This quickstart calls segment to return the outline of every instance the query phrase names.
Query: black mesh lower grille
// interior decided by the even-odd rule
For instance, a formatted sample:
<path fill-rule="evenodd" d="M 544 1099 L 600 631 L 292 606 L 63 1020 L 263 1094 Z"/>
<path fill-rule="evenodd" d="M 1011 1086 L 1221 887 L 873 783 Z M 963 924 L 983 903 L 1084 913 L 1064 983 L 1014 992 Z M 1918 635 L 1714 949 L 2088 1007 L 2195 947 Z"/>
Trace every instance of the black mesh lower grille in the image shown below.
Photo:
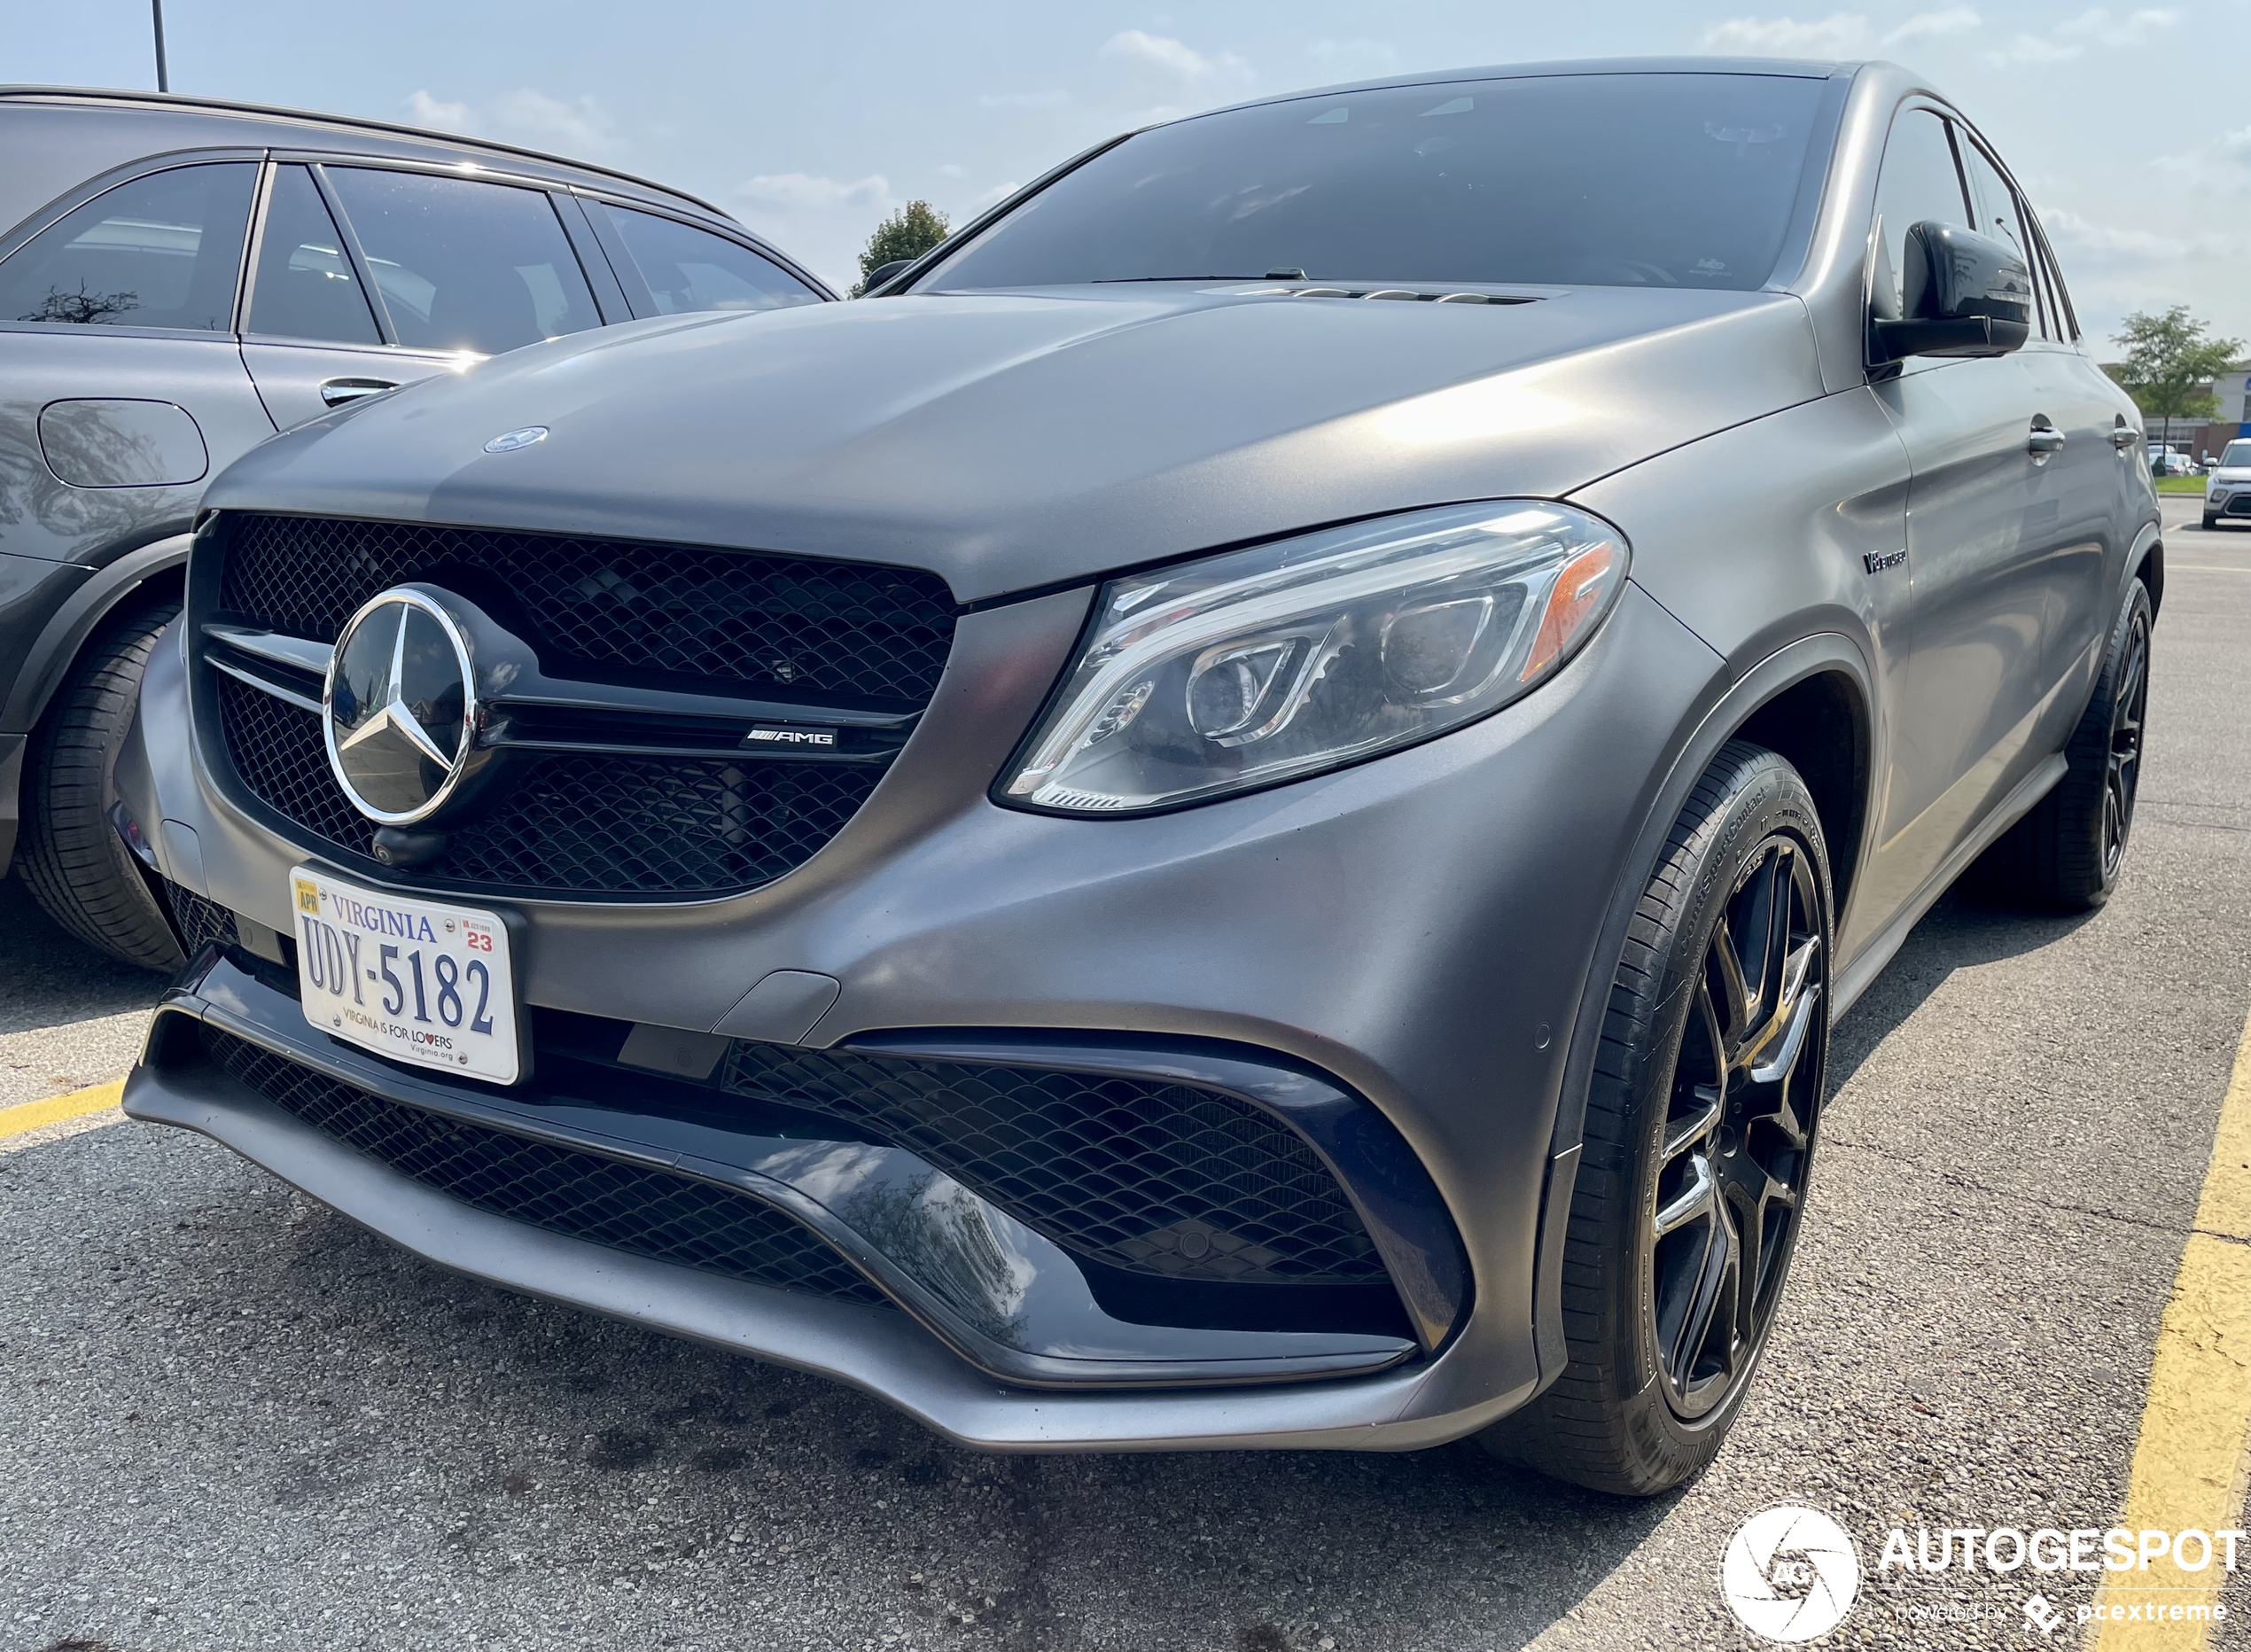
<path fill-rule="evenodd" d="M 1366 1282 L 1387 1277 L 1361 1221 L 1334 1178 L 1304 1140 L 1258 1109 L 1226 1094 L 1151 1079 L 812 1050 L 736 1040 L 723 1071 L 728 1089 L 831 1116 L 929 1160 L 1064 1247 L 1127 1270 L 1180 1280 Z"/>
<path fill-rule="evenodd" d="M 234 944 L 238 938 L 232 912 L 219 904 L 167 880 L 164 884 L 164 893 L 182 939 L 183 952 L 191 959 L 206 943 Z"/>
<path fill-rule="evenodd" d="M 214 680 L 222 735 L 243 785 L 258 799 L 324 843 L 362 859 L 386 880 L 511 893 L 643 898 L 736 892 L 769 883 L 799 866 L 845 825 L 884 772 L 873 766 L 552 753 L 529 758 L 495 781 L 487 808 L 452 831 L 443 853 L 409 875 L 383 869 L 367 856 L 372 824 L 354 807 L 332 778 L 318 717 L 224 675 Z"/>
<path fill-rule="evenodd" d="M 887 1305 L 886 1298 L 822 1240 L 788 1214 L 750 1196 L 669 1173 L 541 1142 L 400 1103 L 327 1077 L 206 1025 L 202 1034 L 210 1055 L 232 1076 L 321 1132 L 426 1186 L 486 1212 L 626 1252 L 754 1282 L 857 1303 Z"/>

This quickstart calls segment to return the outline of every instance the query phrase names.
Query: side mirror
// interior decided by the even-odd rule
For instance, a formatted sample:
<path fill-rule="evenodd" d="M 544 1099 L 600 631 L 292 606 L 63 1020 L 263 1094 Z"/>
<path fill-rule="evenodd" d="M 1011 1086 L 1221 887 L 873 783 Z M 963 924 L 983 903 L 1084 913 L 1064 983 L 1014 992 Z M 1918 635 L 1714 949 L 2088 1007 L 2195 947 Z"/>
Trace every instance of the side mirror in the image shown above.
<path fill-rule="evenodd" d="M 1876 319 L 1872 326 L 1874 354 L 1878 362 L 1893 362 L 1912 355 L 1993 356 L 2016 350 L 2029 339 L 2032 308 L 2031 272 L 2021 253 L 2007 243 L 1953 225 L 1927 220 L 1910 226 L 1904 238 L 1902 320 Z"/>
<path fill-rule="evenodd" d="M 892 278 L 906 269 L 915 261 L 912 259 L 901 259 L 890 261 L 879 266 L 866 277 L 862 288 L 862 296 L 873 294 Z"/>

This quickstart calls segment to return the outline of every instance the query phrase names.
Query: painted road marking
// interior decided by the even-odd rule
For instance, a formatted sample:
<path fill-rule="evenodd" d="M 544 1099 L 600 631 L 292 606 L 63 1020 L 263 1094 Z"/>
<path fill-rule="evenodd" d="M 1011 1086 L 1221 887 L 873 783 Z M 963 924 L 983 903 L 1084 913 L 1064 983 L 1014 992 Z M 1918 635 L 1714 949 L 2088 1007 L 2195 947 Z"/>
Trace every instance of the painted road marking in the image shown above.
<path fill-rule="evenodd" d="M 2246 1494 L 2246 1443 L 2251 1436 L 2251 1019 L 2246 1019 L 2193 1228 L 2187 1241 L 2160 1329 L 2121 1525 L 2133 1531 L 2218 1531 L 2241 1526 Z M 2154 1562 L 2132 1586 L 2112 1581 L 2133 1574 L 2108 1572 L 2099 1598 L 2102 1604 L 2162 1604 L 2162 1622 L 2099 1620 L 2092 1652 L 2200 1652 L 2209 1645 L 2208 1609 L 2218 1601 L 2229 1574 L 2216 1562 L 2193 1572 L 2181 1568 L 2168 1555 Z M 2206 1608 L 2207 1622 L 2191 1621 L 2192 1610 Z"/>
<path fill-rule="evenodd" d="M 61 1095 L 0 1110 L 0 1140 L 87 1114 L 120 1105 L 124 1081 L 121 1078 Z"/>

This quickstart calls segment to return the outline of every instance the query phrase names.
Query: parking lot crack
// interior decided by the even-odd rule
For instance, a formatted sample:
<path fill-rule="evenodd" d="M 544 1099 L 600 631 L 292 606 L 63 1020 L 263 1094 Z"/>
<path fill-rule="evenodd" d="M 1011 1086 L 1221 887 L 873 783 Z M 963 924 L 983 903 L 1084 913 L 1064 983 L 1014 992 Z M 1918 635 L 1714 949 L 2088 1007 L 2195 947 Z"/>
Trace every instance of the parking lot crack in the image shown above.
<path fill-rule="evenodd" d="M 1829 1149 L 1850 1149 L 1865 1151 L 1889 1162 L 1921 1172 L 1945 1185 L 1988 1197 L 2013 1201 L 2039 1209 L 2082 1215 L 2185 1239 L 2192 1233 L 2203 1232 L 2192 1222 L 2169 1222 L 2110 1208 L 2081 1204 L 1993 1185 L 1870 1142 L 1836 1135 L 1833 1127 L 1823 1142 Z M 2208 1235 L 2238 1243 L 2246 1243 L 2240 1237 L 2224 1234 Z"/>

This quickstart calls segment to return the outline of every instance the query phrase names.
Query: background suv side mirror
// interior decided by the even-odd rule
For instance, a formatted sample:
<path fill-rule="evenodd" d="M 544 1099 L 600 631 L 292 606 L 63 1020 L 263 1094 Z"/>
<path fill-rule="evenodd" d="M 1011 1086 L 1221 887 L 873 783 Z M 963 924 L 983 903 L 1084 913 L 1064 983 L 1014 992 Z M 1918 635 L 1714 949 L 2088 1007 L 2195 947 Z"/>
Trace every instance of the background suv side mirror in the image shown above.
<path fill-rule="evenodd" d="M 2023 257 L 2010 245 L 1958 226 L 1927 220 L 1912 225 L 1904 236 L 1903 319 L 1875 319 L 1872 330 L 1873 354 L 1879 363 L 1914 355 L 1992 356 L 2017 350 L 2029 338 L 2032 300 L 2031 274 Z"/>

